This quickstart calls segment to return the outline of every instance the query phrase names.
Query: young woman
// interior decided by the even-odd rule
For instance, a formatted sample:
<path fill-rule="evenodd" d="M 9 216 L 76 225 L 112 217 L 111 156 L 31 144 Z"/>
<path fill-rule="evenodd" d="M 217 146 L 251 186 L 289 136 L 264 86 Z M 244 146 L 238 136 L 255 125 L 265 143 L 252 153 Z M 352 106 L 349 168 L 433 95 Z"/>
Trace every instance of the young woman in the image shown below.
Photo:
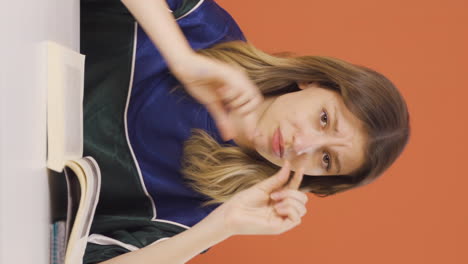
<path fill-rule="evenodd" d="M 335 58 L 319 56 L 275 56 L 262 52 L 248 43 L 232 17 L 212 0 L 108 0 L 81 0 L 81 52 L 86 55 L 85 96 L 84 103 L 85 155 L 93 156 L 101 166 L 102 182 L 100 199 L 88 241 L 83 263 L 183 263 L 222 240 L 237 234 L 279 234 L 296 226 L 305 212 L 306 192 L 327 196 L 370 183 L 394 162 L 405 146 L 409 136 L 409 118 L 405 102 L 393 84 L 382 75 L 366 67 L 351 64 Z"/>

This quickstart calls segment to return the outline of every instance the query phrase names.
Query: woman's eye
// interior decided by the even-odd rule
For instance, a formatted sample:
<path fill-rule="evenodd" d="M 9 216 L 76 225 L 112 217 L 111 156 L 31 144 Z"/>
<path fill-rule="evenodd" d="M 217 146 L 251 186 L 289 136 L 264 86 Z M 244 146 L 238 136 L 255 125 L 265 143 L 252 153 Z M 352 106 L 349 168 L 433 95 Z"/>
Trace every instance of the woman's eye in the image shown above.
<path fill-rule="evenodd" d="M 323 109 L 320 115 L 320 122 L 322 127 L 325 127 L 328 123 L 328 115 L 326 111 L 324 110 Z"/>
<path fill-rule="evenodd" d="M 329 170 L 331 166 L 330 157 L 328 153 L 324 152 L 323 156 L 322 157 L 322 163 L 324 163 L 327 171 Z"/>

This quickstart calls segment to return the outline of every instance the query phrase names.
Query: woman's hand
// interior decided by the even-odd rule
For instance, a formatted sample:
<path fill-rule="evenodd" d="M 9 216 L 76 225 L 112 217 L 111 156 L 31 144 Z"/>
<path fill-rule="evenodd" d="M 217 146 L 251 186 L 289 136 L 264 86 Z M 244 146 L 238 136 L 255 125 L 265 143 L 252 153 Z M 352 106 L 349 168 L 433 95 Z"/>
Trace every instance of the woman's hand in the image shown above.
<path fill-rule="evenodd" d="M 166 1 L 121 0 L 138 21 L 167 62 L 170 69 L 184 86 L 189 94 L 205 106 L 213 117 L 224 140 L 232 140 L 241 129 L 248 139 L 254 138 L 257 119 L 254 109 L 260 104 L 263 98 L 259 90 L 248 78 L 246 74 L 232 66 L 208 58 L 194 52 L 171 14 L 167 12 L 169 8 Z M 236 114 L 236 125 L 231 121 L 228 114 L 229 109 L 231 114 Z"/>
<path fill-rule="evenodd" d="M 286 187 L 281 187 L 287 182 L 290 171 L 290 164 L 287 160 L 283 167 L 278 173 L 246 190 L 240 192 L 236 194 L 230 199 L 215 210 L 210 217 L 217 216 L 222 219 L 226 228 L 231 235 L 246 234 L 279 234 L 289 230 L 301 223 L 301 217 L 305 215 L 306 211 L 305 205 L 308 199 L 306 194 L 298 190 L 303 176 L 303 168 L 296 170 L 294 176 Z M 278 198 L 272 197 L 272 193 L 276 193 L 280 194 Z"/>
<path fill-rule="evenodd" d="M 184 86 L 187 92 L 207 108 L 216 123 L 222 137 L 226 141 L 232 139 L 239 133 L 243 133 L 251 140 L 254 136 L 258 117 L 255 110 L 264 99 L 258 88 L 251 82 L 246 74 L 239 69 L 227 64 L 203 56 L 192 52 L 184 56 L 180 56 L 181 60 L 172 65 L 171 70 L 174 74 Z M 235 115 L 236 124 L 229 116 Z"/>

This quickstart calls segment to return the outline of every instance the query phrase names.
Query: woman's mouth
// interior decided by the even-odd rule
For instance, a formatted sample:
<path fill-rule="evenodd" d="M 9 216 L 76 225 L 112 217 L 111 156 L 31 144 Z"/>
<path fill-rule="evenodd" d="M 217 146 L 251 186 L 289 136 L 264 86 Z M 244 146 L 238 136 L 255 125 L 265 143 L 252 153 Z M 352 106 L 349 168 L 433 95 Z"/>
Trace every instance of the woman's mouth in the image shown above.
<path fill-rule="evenodd" d="M 274 154 L 280 158 L 282 158 L 284 153 L 283 142 L 282 134 L 280 128 L 279 126 L 273 135 L 272 142 L 272 147 Z"/>

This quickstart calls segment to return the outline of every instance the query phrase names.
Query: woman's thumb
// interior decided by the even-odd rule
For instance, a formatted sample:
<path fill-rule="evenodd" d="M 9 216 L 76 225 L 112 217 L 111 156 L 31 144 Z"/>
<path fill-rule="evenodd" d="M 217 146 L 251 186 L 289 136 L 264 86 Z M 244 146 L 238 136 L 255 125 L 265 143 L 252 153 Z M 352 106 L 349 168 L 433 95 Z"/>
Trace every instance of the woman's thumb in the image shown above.
<path fill-rule="evenodd" d="M 290 173 L 290 162 L 286 160 L 282 168 L 275 174 L 267 179 L 263 181 L 258 184 L 258 188 L 268 193 L 272 192 L 272 191 L 281 187 L 286 183 L 289 177 Z"/>

